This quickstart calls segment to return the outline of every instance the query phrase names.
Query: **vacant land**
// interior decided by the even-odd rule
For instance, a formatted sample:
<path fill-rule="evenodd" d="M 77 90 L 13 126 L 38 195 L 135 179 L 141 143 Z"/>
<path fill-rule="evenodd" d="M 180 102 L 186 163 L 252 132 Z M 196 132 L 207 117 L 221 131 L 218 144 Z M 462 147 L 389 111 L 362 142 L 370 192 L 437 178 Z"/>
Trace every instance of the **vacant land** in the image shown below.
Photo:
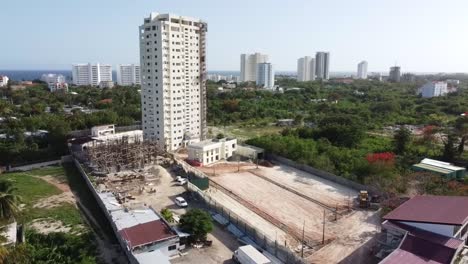
<path fill-rule="evenodd" d="M 269 238 L 275 237 L 286 240 L 291 248 L 297 250 L 295 246 L 301 238 L 303 228 L 308 245 L 313 248 L 306 250 L 307 260 L 311 263 L 336 263 L 343 260 L 354 251 L 371 239 L 378 232 L 379 226 L 378 213 L 366 211 L 352 210 L 353 199 L 358 194 L 355 190 L 329 181 L 311 174 L 283 165 L 275 166 L 271 168 L 245 164 L 238 170 L 235 163 L 217 163 L 216 168 L 216 174 L 210 174 L 210 179 L 213 183 L 210 188 L 209 194 L 217 202 L 232 210 L 250 224 L 256 227 Z M 213 166 L 203 168 L 209 172 Z M 325 232 L 323 233 L 323 222 L 325 218 Z M 321 244 L 324 237 L 325 245 Z"/>

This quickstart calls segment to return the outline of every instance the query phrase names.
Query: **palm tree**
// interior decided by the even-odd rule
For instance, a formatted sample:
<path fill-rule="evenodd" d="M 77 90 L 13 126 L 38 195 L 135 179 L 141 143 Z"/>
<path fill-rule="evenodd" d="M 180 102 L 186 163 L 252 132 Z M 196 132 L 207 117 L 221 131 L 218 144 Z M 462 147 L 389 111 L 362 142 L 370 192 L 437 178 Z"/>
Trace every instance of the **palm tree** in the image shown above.
<path fill-rule="evenodd" d="M 0 219 L 9 219 L 14 216 L 16 215 L 19 210 L 18 203 L 19 205 L 20 199 L 21 201 L 20 196 L 19 196 L 14 193 L 16 189 L 14 188 L 10 182 L 2 181 L 0 181 Z"/>

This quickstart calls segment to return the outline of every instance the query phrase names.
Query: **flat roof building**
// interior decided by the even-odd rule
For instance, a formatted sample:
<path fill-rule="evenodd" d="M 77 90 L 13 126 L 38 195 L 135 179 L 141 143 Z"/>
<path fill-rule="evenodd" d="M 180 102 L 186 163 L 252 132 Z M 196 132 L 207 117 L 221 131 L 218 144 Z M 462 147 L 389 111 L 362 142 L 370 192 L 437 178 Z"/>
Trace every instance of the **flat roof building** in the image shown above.
<path fill-rule="evenodd" d="M 464 179 L 466 174 L 466 168 L 462 167 L 454 166 L 453 164 L 436 160 L 425 158 L 420 163 L 412 165 L 412 169 L 416 171 L 426 171 L 438 174 L 451 179 Z"/>
<path fill-rule="evenodd" d="M 203 165 L 208 165 L 216 162 L 222 160 L 226 160 L 231 157 L 237 149 L 237 139 L 232 139 L 224 138 L 222 139 L 211 139 L 192 144 L 187 147 L 188 153 L 188 159 L 192 161 L 196 161 Z"/>

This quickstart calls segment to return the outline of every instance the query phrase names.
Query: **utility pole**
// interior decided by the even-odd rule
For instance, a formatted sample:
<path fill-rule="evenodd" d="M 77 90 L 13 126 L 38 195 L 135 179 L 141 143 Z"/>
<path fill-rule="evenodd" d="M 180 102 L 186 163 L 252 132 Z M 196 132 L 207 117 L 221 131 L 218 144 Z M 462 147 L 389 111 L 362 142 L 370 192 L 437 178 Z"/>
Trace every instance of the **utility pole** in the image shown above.
<path fill-rule="evenodd" d="M 237 155 L 238 167 L 238 173 L 240 170 L 240 157 L 241 156 Z"/>
<path fill-rule="evenodd" d="M 302 234 L 302 239 L 301 254 L 301 258 L 305 257 L 304 256 L 304 247 L 305 243 L 304 238 L 305 240 L 304 236 L 305 238 L 305 221 L 304 219 Z"/>
<path fill-rule="evenodd" d="M 325 220 L 326 216 L 326 212 L 324 208 L 323 219 L 323 225 L 322 240 L 322 244 L 326 243 L 325 242 L 325 228 L 326 218 Z"/>

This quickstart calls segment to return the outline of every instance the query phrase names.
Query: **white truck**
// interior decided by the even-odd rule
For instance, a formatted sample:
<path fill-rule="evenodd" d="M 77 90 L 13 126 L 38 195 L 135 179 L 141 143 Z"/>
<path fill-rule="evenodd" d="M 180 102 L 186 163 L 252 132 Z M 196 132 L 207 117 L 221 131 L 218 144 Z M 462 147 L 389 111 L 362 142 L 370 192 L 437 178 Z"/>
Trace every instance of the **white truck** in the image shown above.
<path fill-rule="evenodd" d="M 271 264 L 272 262 L 266 257 L 251 245 L 246 245 L 238 248 L 234 253 L 232 258 L 238 263 L 243 264 Z"/>

